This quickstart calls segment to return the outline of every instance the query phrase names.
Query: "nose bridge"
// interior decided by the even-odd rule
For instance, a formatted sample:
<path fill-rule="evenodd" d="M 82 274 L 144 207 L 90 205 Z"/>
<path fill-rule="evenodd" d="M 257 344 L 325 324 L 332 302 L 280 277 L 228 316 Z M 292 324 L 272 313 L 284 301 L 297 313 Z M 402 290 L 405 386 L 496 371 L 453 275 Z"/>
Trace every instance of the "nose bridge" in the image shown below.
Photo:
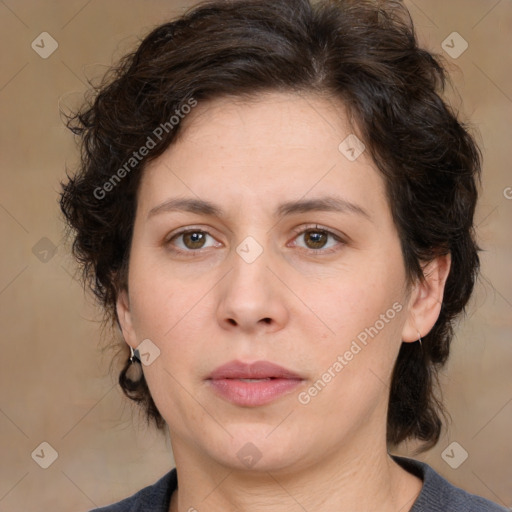
<path fill-rule="evenodd" d="M 270 284 L 268 278 L 270 274 L 268 270 L 270 252 L 269 245 L 262 235 L 259 235 L 257 240 L 254 236 L 249 235 L 244 238 L 236 247 L 232 255 L 231 263 L 233 266 L 230 282 L 232 286 L 231 292 L 242 292 L 247 299 L 266 294 Z"/>
<path fill-rule="evenodd" d="M 236 233 L 238 240 L 236 241 L 232 251 L 230 264 L 234 267 L 231 273 L 236 275 L 237 279 L 247 280 L 258 279 L 260 275 L 270 274 L 266 267 L 269 263 L 272 230 L 268 230 L 268 220 L 267 215 L 262 215 L 263 206 L 259 197 L 251 198 L 247 198 L 245 206 L 240 206 L 240 211 L 244 211 L 245 218 L 239 227 Z"/>
<path fill-rule="evenodd" d="M 277 262 L 272 262 L 272 254 L 266 234 L 263 233 L 255 236 L 246 236 L 235 248 L 231 255 L 230 262 L 231 270 L 222 289 L 218 310 L 219 322 L 224 326 L 238 326 L 244 329 L 254 329 L 260 323 L 279 325 L 285 321 L 287 314 L 283 296 L 276 287 L 279 283 L 268 267 L 276 266 Z"/>

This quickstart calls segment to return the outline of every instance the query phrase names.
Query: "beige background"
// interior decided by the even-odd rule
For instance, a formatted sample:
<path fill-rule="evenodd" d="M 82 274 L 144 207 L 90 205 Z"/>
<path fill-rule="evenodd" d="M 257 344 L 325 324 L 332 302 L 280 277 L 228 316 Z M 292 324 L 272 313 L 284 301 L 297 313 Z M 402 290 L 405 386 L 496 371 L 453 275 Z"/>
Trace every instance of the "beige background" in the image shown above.
<path fill-rule="evenodd" d="M 167 438 L 143 426 L 108 373 L 109 354 L 100 353 L 99 313 L 73 278 L 74 266 L 64 242 L 57 201 L 58 181 L 65 178 L 65 166 L 74 167 L 78 158 L 71 135 L 64 127 L 58 113 L 58 105 L 77 106 L 86 87 L 86 77 L 95 78 L 155 25 L 181 13 L 191 2 L 164 0 L 71 0 L 0 0 L 0 40 L 3 48 L 0 75 L 0 177 L 0 229 L 2 244 L 0 275 L 0 316 L 2 339 L 0 382 L 0 511 L 83 511 L 118 500 L 153 482 L 174 465 Z M 444 374 L 446 402 L 454 422 L 437 447 L 420 457 L 453 483 L 512 508 L 512 452 L 510 438 L 512 423 L 512 270 L 512 198 L 512 188 L 510 127 L 512 119 L 512 3 L 508 0 L 417 0 L 407 2 L 423 42 L 445 56 L 460 94 L 455 104 L 477 127 L 485 158 L 484 189 L 477 216 L 480 242 L 484 248 L 482 276 L 476 294 L 454 343 L 452 358 Z M 440 44 L 455 30 L 470 44 L 466 52 L 455 60 L 444 53 Z M 452 469 L 440 456 L 445 448 L 456 440 L 470 455 L 458 469 Z M 40 57 L 30 46 L 41 32 L 49 32 L 59 47 L 47 60 Z M 30 456 L 42 442 L 47 442 L 58 452 L 58 459 L 44 470 Z"/>

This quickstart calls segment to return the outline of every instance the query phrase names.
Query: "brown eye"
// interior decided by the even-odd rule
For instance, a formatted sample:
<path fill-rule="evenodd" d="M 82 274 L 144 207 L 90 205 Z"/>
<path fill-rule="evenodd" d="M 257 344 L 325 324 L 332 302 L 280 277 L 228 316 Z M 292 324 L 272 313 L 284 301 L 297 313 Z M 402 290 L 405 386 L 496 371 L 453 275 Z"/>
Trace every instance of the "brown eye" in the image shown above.
<path fill-rule="evenodd" d="M 187 253 L 199 252 L 200 249 L 212 247 L 216 246 L 215 240 L 208 232 L 196 229 L 188 229 L 190 230 L 183 231 L 176 234 L 167 241 L 166 245 L 170 246 L 175 252 Z M 208 243 L 208 236 L 211 239 Z"/>
<path fill-rule="evenodd" d="M 186 247 L 190 249 L 198 249 L 204 246 L 206 237 L 206 233 L 198 231 L 193 231 L 191 232 L 183 233 L 183 242 Z"/>
<path fill-rule="evenodd" d="M 304 239 L 308 248 L 315 249 L 320 249 L 324 247 L 328 240 L 329 236 L 328 232 L 317 230 L 309 230 L 304 232 Z"/>
<path fill-rule="evenodd" d="M 296 231 L 297 235 L 293 244 L 311 254 L 316 254 L 320 255 L 329 253 L 333 253 L 340 249 L 345 244 L 344 239 L 329 230 L 320 228 L 317 225 L 300 231 Z"/>

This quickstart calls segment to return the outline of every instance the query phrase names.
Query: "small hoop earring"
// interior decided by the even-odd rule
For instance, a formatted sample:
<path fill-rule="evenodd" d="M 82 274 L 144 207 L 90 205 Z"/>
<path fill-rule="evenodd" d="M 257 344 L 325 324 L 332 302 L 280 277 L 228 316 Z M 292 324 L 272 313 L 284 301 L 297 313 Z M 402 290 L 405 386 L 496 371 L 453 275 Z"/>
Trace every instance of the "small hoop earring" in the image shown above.
<path fill-rule="evenodd" d="M 139 356 L 138 350 L 133 350 L 130 346 L 130 356 L 126 362 L 123 369 L 120 374 L 119 378 L 119 382 L 125 394 L 133 392 L 137 390 L 141 383 L 143 378 L 143 371 Z"/>
<path fill-rule="evenodd" d="M 140 359 L 139 357 L 138 350 L 134 350 L 130 345 L 130 354 L 129 360 L 131 364 L 138 363 L 140 363 Z"/>

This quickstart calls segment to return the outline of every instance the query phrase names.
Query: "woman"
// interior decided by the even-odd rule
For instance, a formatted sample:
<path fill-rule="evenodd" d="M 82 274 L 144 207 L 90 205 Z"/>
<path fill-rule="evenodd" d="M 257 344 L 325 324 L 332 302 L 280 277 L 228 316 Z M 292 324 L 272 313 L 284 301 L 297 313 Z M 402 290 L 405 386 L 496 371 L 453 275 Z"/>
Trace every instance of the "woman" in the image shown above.
<path fill-rule="evenodd" d="M 126 394 L 141 405 L 158 427 L 169 429 L 176 467 L 151 487 L 100 511 L 190 511 L 263 510 L 388 511 L 505 510 L 498 505 L 454 487 L 423 462 L 388 454 L 389 449 L 408 439 L 422 440 L 424 450 L 436 444 L 441 434 L 443 407 L 435 397 L 436 372 L 448 359 L 453 324 L 470 298 L 479 265 L 473 225 L 481 156 L 471 135 L 440 97 L 445 79 L 439 60 L 418 45 L 408 13 L 400 2 L 387 2 L 384 8 L 371 1 L 324 1 L 313 6 L 306 0 L 242 0 L 201 4 L 177 20 L 158 27 L 115 68 L 94 99 L 68 123 L 81 138 L 83 155 L 81 169 L 63 185 L 61 208 L 74 234 L 74 253 L 83 266 L 84 275 L 111 321 L 122 330 L 125 364 L 118 381 Z"/>

